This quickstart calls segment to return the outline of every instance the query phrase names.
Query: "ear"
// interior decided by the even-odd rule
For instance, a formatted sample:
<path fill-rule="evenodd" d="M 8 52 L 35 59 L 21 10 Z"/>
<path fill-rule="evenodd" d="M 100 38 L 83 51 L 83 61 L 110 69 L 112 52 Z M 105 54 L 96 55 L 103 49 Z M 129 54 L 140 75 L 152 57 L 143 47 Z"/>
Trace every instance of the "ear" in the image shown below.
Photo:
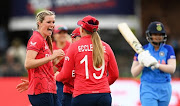
<path fill-rule="evenodd" d="M 82 32 L 83 34 L 83 29 L 84 28 L 80 27 L 80 34 Z"/>
<path fill-rule="evenodd" d="M 41 26 L 41 22 L 38 21 L 37 24 L 39 27 Z"/>

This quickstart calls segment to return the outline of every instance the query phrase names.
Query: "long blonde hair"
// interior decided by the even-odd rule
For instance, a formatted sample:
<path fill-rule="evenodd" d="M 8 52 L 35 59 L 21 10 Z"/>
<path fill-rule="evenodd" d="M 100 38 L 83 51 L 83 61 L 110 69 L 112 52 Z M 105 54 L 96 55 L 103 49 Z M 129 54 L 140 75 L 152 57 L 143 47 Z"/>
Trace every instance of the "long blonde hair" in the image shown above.
<path fill-rule="evenodd" d="M 55 13 L 51 11 L 47 10 L 44 10 L 40 11 L 38 14 L 37 12 L 36 19 L 37 25 L 37 29 L 39 29 L 38 21 L 39 22 L 41 22 L 42 23 L 45 17 L 46 16 L 51 15 L 49 16 L 54 15 L 55 17 Z M 53 54 L 52 40 L 51 36 L 47 36 L 46 40 L 48 44 L 49 48 Z"/>
<path fill-rule="evenodd" d="M 97 31 L 94 32 L 90 32 L 85 29 L 86 33 L 92 35 L 92 39 L 91 37 L 92 41 L 93 49 L 92 54 L 93 52 L 93 65 L 97 68 L 101 66 L 102 64 L 103 66 L 104 58 L 104 49 L 102 44 L 101 39 Z"/>
<path fill-rule="evenodd" d="M 102 44 L 101 39 L 98 33 L 97 32 L 93 32 L 92 37 L 93 51 L 93 65 L 96 67 L 98 67 L 102 65 L 104 61 L 104 49 Z"/>

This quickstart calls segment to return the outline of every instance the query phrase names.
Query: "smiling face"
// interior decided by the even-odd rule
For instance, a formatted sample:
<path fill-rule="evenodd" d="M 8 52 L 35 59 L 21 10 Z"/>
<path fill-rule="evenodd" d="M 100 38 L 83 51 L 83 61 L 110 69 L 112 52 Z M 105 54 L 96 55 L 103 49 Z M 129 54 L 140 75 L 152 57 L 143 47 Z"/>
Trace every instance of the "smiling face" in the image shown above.
<path fill-rule="evenodd" d="M 55 24 L 55 16 L 53 15 L 47 15 L 43 18 L 45 19 L 41 22 L 39 21 L 38 23 L 39 27 L 39 31 L 42 35 L 42 36 L 46 38 L 47 36 L 51 36 L 54 28 L 55 26 L 54 22 Z"/>

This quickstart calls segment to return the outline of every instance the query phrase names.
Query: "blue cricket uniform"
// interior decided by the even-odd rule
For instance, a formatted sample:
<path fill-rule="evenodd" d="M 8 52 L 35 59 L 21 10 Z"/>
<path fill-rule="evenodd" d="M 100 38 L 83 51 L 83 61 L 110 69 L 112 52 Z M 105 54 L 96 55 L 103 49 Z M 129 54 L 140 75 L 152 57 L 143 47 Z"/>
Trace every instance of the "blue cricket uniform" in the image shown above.
<path fill-rule="evenodd" d="M 166 73 L 158 69 L 153 70 L 149 67 L 144 67 L 144 69 L 142 71 L 141 81 L 140 90 L 140 97 L 142 106 L 168 106 L 168 105 L 170 101 L 172 90 L 170 82 L 171 80 L 171 75 L 168 73 Z M 157 59 L 157 61 L 161 64 L 167 64 L 168 59 L 173 59 L 177 58 L 175 56 L 174 50 L 172 47 L 172 46 L 165 44 L 161 44 L 158 51 L 155 51 L 153 45 L 150 43 L 142 47 L 146 50 L 149 50 L 149 52 L 153 57 Z M 135 56 L 134 60 L 137 61 L 138 61 L 137 56 L 138 58 L 138 54 L 135 54 Z"/>

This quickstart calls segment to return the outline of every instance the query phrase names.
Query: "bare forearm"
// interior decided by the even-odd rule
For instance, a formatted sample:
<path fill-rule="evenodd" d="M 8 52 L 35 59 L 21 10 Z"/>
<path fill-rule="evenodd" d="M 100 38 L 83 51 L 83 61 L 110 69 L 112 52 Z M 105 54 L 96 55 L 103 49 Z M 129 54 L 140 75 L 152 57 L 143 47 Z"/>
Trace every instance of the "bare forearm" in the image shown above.
<path fill-rule="evenodd" d="M 138 77 L 136 76 L 140 75 L 141 71 L 142 73 L 143 67 L 142 65 L 141 67 L 141 65 L 137 63 L 133 63 L 132 67 L 131 68 L 131 72 L 133 77 Z"/>
<path fill-rule="evenodd" d="M 37 68 L 37 67 L 47 63 L 52 60 L 52 58 L 50 55 L 49 57 L 45 57 L 40 59 L 27 59 L 25 62 L 25 68 L 28 69 Z"/>
<path fill-rule="evenodd" d="M 167 73 L 173 74 L 175 72 L 176 66 L 170 65 L 168 65 L 160 64 L 159 67 L 160 70 Z"/>

